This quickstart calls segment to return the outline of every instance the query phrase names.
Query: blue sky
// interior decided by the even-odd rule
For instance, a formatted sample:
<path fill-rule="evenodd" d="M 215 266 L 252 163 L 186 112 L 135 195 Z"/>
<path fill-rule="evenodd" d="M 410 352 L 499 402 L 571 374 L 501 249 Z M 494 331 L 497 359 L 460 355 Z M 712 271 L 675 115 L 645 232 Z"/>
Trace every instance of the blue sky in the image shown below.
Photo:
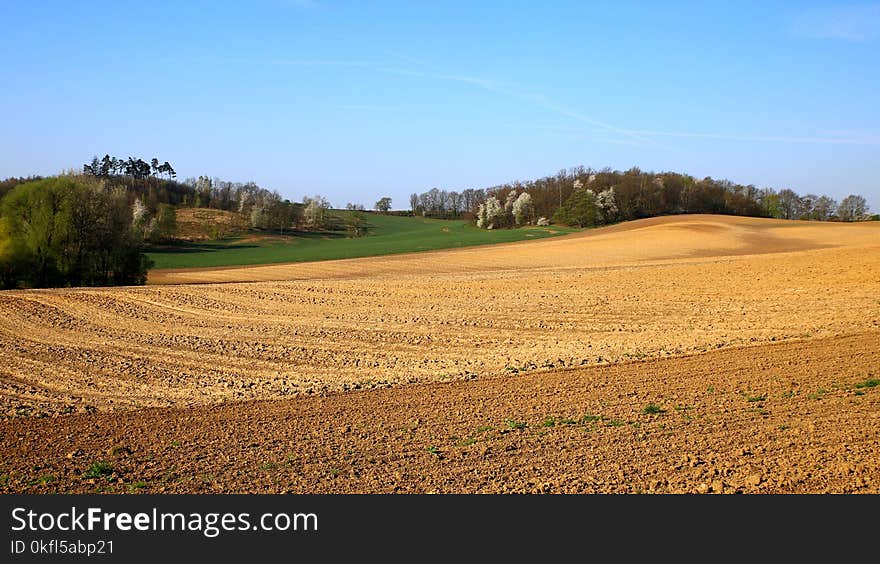
<path fill-rule="evenodd" d="M 5 0 L 0 6 L 5 36 L 0 51 L 4 85 L 0 90 L 0 177 L 55 173 L 106 153 L 168 159 L 182 177 L 204 174 L 240 181 L 253 180 L 294 200 L 320 192 L 338 207 L 349 201 L 370 205 L 382 195 L 391 195 L 395 207 L 407 207 L 409 193 L 434 188 L 461 189 L 536 178 L 573 165 L 668 170 L 841 197 L 853 192 L 865 195 L 874 211 L 880 207 L 880 3 L 798 2 L 362 2 L 286 0 L 159 2 L 36 2 Z"/>

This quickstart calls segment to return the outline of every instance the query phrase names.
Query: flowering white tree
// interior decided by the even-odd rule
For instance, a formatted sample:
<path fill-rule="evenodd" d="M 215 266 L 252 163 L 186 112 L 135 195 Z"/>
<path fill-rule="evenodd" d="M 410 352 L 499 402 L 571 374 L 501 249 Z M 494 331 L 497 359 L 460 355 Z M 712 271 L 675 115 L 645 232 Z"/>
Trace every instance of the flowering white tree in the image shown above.
<path fill-rule="evenodd" d="M 515 222 L 517 225 L 521 225 L 525 223 L 530 223 L 534 213 L 534 206 L 530 193 L 524 192 L 517 197 L 512 206 L 512 210 Z"/>
<path fill-rule="evenodd" d="M 250 226 L 253 228 L 259 228 L 263 226 L 265 222 L 265 211 L 263 207 L 256 204 L 252 209 L 250 215 Z"/>
<path fill-rule="evenodd" d="M 487 229 L 493 229 L 502 223 L 505 215 L 504 209 L 498 199 L 491 195 L 481 206 L 481 214 L 483 221 L 481 227 Z"/>
<path fill-rule="evenodd" d="M 481 229 L 487 227 L 486 218 L 486 208 L 485 203 L 481 203 L 478 207 L 477 213 L 476 226 Z"/>
<path fill-rule="evenodd" d="M 305 207 L 303 211 L 303 220 L 306 226 L 313 228 L 323 226 L 326 211 L 329 207 L 329 202 L 324 198 L 320 196 L 315 196 L 314 198 L 306 197 L 303 200 Z"/>
<path fill-rule="evenodd" d="M 153 237 L 153 234 L 156 228 L 156 223 L 155 218 L 151 218 L 146 207 L 140 198 L 135 198 L 132 207 L 132 228 L 134 232 L 138 234 L 142 239 L 146 240 Z"/>
<path fill-rule="evenodd" d="M 504 206 L 504 213 L 512 219 L 513 215 L 513 207 L 517 197 L 516 191 L 511 191 L 507 195 Z"/>
<path fill-rule="evenodd" d="M 141 225 L 144 221 L 146 217 L 147 213 L 147 209 L 139 197 L 135 199 L 132 205 L 132 224 L 137 227 Z"/>
<path fill-rule="evenodd" d="M 250 192 L 246 192 L 242 191 L 242 193 L 239 198 L 238 205 L 238 211 L 240 214 L 244 214 L 248 206 L 250 206 L 252 202 L 252 195 Z"/>
<path fill-rule="evenodd" d="M 596 204 L 602 214 L 605 223 L 610 223 L 616 218 L 618 211 L 613 188 L 608 189 L 600 192 L 596 198 Z"/>

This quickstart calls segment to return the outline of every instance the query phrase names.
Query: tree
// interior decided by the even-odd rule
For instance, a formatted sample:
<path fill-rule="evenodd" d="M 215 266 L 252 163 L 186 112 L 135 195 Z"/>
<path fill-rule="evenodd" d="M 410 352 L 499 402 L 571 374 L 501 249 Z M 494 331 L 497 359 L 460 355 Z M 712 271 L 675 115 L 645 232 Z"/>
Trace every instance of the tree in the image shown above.
<path fill-rule="evenodd" d="M 806 220 L 813 219 L 813 216 L 815 204 L 818 198 L 815 194 L 807 194 L 799 198 L 799 205 L 796 214 L 796 218 Z"/>
<path fill-rule="evenodd" d="M 158 166 L 158 172 L 161 174 L 166 174 L 169 179 L 176 177 L 176 173 L 170 164 L 166 160 L 163 164 Z"/>
<path fill-rule="evenodd" d="M 837 214 L 840 219 L 844 221 L 857 221 L 867 214 L 868 208 L 867 203 L 865 198 L 859 195 L 853 195 L 851 194 L 842 200 L 839 205 Z"/>
<path fill-rule="evenodd" d="M 43 287 L 59 283 L 59 277 L 57 261 L 62 251 L 61 244 L 66 192 L 70 187 L 68 183 L 53 178 L 18 186 L 7 195 L 2 202 L 2 217 L 8 221 L 8 230 L 16 246 L 20 248 L 32 270 L 29 280 L 34 286 Z"/>
<path fill-rule="evenodd" d="M 392 199 L 389 197 L 381 197 L 375 204 L 375 210 L 381 213 L 386 213 L 390 210 L 391 206 Z"/>
<path fill-rule="evenodd" d="M 441 201 L 439 189 L 435 187 L 428 191 L 426 194 L 424 209 L 426 211 L 431 215 L 433 215 L 440 211 Z"/>
<path fill-rule="evenodd" d="M 255 228 L 260 229 L 264 228 L 266 223 L 266 216 L 264 207 L 261 205 L 256 205 L 252 207 L 249 218 L 249 223 L 251 228 Z"/>
<path fill-rule="evenodd" d="M 483 221 L 477 226 L 486 229 L 494 229 L 502 224 L 504 217 L 504 210 L 497 197 L 491 196 L 481 205 L 478 212 L 478 217 Z"/>
<path fill-rule="evenodd" d="M 357 212 L 352 213 L 346 218 L 345 223 L 348 231 L 351 236 L 356 238 L 367 234 L 368 224 L 363 213 Z"/>
<path fill-rule="evenodd" d="M 19 242 L 11 235 L 9 222 L 6 218 L 0 217 L 0 288 L 5 289 L 14 288 L 18 280 L 18 274 L 23 268 L 23 253 Z"/>
<path fill-rule="evenodd" d="M 591 189 L 584 189 L 582 188 L 577 190 L 567 199 L 559 210 L 556 215 L 557 220 L 568 225 L 575 225 L 579 227 L 590 227 L 596 225 L 600 219 L 600 211 L 596 201 L 596 197 L 594 193 Z"/>
<path fill-rule="evenodd" d="M 453 215 L 456 218 L 460 216 L 461 209 L 463 198 L 461 194 L 455 191 L 449 192 L 449 205 Z"/>
<path fill-rule="evenodd" d="M 832 198 L 824 195 L 819 197 L 813 202 L 812 215 L 812 219 L 823 221 L 827 221 L 836 213 L 837 207 L 837 202 Z"/>
<path fill-rule="evenodd" d="M 419 195 L 416 193 L 412 193 L 410 196 L 410 205 L 413 215 L 417 214 L 419 203 Z"/>
<path fill-rule="evenodd" d="M 320 196 L 316 196 L 312 198 L 306 196 L 303 200 L 304 207 L 303 214 L 303 221 L 306 227 L 313 229 L 319 229 L 325 226 L 326 212 L 329 207 L 329 202 L 324 198 Z"/>
<path fill-rule="evenodd" d="M 132 226 L 143 234 L 148 220 L 148 210 L 139 197 L 136 197 L 132 205 Z"/>
<path fill-rule="evenodd" d="M 133 210 L 127 192 L 121 188 L 108 189 L 103 182 L 86 177 L 61 176 L 19 185 L 4 198 L 0 207 L 3 224 L 1 270 L 4 286 L 22 284 L 35 287 L 74 285 L 143 284 L 150 262 L 142 252 L 142 236 L 133 226 Z"/>
<path fill-rule="evenodd" d="M 477 195 L 477 190 L 471 188 L 463 190 L 462 194 L 462 208 L 465 213 L 475 213 L 481 201 L 479 199 Z M 478 191 L 482 194 L 482 190 Z"/>
<path fill-rule="evenodd" d="M 438 190 L 436 194 L 436 213 L 441 216 L 445 216 L 447 210 L 449 206 L 448 203 L 448 192 L 445 190 Z"/>
<path fill-rule="evenodd" d="M 596 198 L 596 204 L 600 211 L 604 223 L 612 223 L 616 218 L 618 213 L 618 209 L 615 198 L 614 188 L 610 188 L 601 192 L 600 192 Z"/>
<path fill-rule="evenodd" d="M 518 225 L 522 225 L 526 223 L 531 223 L 534 215 L 534 207 L 531 196 L 528 192 L 523 192 L 517 197 L 512 206 L 515 223 Z"/>
<path fill-rule="evenodd" d="M 115 166 L 115 158 L 111 158 L 108 153 L 101 159 L 100 176 L 107 178 L 114 172 Z"/>
<path fill-rule="evenodd" d="M 212 198 L 213 184 L 213 180 L 206 175 L 200 175 L 194 184 L 195 198 L 193 202 L 194 207 L 208 207 Z"/>
<path fill-rule="evenodd" d="M 83 173 L 88 175 L 99 176 L 101 172 L 101 162 L 95 154 L 91 162 L 83 165 Z"/>
<path fill-rule="evenodd" d="M 284 228 L 290 225 L 294 216 L 293 205 L 288 201 L 283 199 L 277 191 L 267 191 L 262 195 L 261 202 L 263 213 L 263 221 L 262 228 L 273 229 L 278 229 L 281 235 L 283 235 Z"/>
<path fill-rule="evenodd" d="M 151 225 L 150 231 L 148 235 L 150 241 L 154 243 L 166 242 L 174 238 L 177 230 L 176 217 L 176 208 L 167 204 L 161 204 Z"/>
<path fill-rule="evenodd" d="M 784 189 L 779 191 L 778 195 L 779 199 L 779 205 L 783 219 L 793 219 L 797 217 L 797 213 L 800 206 L 800 199 L 796 192 L 790 189 Z"/>
<path fill-rule="evenodd" d="M 487 216 L 486 211 L 486 207 L 484 203 L 483 203 L 478 206 L 476 214 L 476 226 L 479 228 L 488 228 Z"/>
<path fill-rule="evenodd" d="M 783 218 L 783 212 L 780 203 L 780 197 L 773 189 L 766 189 L 761 192 L 760 199 L 760 204 L 763 214 L 768 217 L 775 218 Z"/>
<path fill-rule="evenodd" d="M 272 208 L 271 213 L 273 225 L 278 225 L 282 236 L 284 233 L 284 229 L 297 223 L 300 207 L 286 199 L 282 201 L 279 200 Z"/>

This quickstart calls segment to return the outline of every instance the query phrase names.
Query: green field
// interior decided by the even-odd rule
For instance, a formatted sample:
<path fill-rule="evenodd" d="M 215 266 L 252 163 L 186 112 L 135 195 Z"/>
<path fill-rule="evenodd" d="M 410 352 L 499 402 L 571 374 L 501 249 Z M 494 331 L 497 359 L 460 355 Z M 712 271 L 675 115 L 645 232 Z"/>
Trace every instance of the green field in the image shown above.
<path fill-rule="evenodd" d="M 364 214 L 370 226 L 369 235 L 350 239 L 345 232 L 299 233 L 282 237 L 250 234 L 221 240 L 177 244 L 151 250 L 147 254 L 155 263 L 154 268 L 191 268 L 299 262 L 364 257 L 536 239 L 571 233 L 577 229 L 562 226 L 528 227 L 516 229 L 482 230 L 465 221 L 418 218 L 372 214 Z M 348 212 L 335 210 L 334 215 L 345 217 Z"/>

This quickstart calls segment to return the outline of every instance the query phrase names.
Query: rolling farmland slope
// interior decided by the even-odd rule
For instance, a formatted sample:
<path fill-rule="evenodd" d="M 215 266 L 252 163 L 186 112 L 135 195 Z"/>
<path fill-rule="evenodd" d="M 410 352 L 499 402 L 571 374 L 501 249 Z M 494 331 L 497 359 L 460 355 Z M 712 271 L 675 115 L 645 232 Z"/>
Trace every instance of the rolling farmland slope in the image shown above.
<path fill-rule="evenodd" d="M 9 488 L 92 491 L 94 484 L 74 477 L 75 469 L 121 441 L 132 458 L 117 461 L 119 491 L 140 472 L 155 491 L 693 491 L 757 489 L 771 491 L 877 491 L 877 361 L 880 350 L 880 223 L 830 224 L 713 216 L 679 216 L 639 221 L 541 241 L 361 259 L 248 267 L 155 272 L 148 287 L 11 291 L 0 294 L 0 408 L 6 419 L 0 425 Z M 26 462 L 32 454 L 59 480 L 37 485 Z M 201 457 L 228 457 L 208 479 L 194 481 Z M 39 443 L 49 440 L 71 449 L 72 456 L 57 461 Z M 262 461 L 285 472 L 263 474 L 246 470 Z M 826 460 L 820 472 L 802 467 L 810 458 Z M 158 479 L 174 459 L 176 479 Z M 748 459 L 718 464 L 742 450 Z M 358 456 L 342 454 L 351 438 Z M 551 464 L 561 444 L 570 452 Z M 235 472 L 249 475 L 243 482 L 229 481 Z M 576 466 L 597 455 L 593 468 Z M 259 452 L 246 451 L 251 442 L 264 445 Z M 655 402 L 660 413 L 640 412 Z M 187 445 L 171 453 L 169 442 Z M 474 435 L 485 426 L 490 438 Z M 234 421 L 235 435 L 223 431 Z"/>
<path fill-rule="evenodd" d="M 232 231 L 237 221 L 239 226 L 243 219 L 237 214 L 212 210 L 182 208 L 177 212 L 184 220 L 178 222 L 179 234 L 192 240 L 152 249 L 148 254 L 159 270 L 227 267 L 232 266 L 315 261 L 389 255 L 547 238 L 576 231 L 569 227 L 553 225 L 548 227 L 531 226 L 518 229 L 485 230 L 476 228 L 471 222 L 463 220 L 445 220 L 421 217 L 386 215 L 374 213 L 361 214 L 368 233 L 359 237 L 352 237 L 344 230 L 297 232 L 281 236 L 276 232 L 248 231 L 245 226 Z M 346 210 L 332 210 L 332 215 L 341 226 L 354 213 Z M 219 226 L 233 235 L 219 240 L 205 238 L 204 233 L 217 232 Z"/>

